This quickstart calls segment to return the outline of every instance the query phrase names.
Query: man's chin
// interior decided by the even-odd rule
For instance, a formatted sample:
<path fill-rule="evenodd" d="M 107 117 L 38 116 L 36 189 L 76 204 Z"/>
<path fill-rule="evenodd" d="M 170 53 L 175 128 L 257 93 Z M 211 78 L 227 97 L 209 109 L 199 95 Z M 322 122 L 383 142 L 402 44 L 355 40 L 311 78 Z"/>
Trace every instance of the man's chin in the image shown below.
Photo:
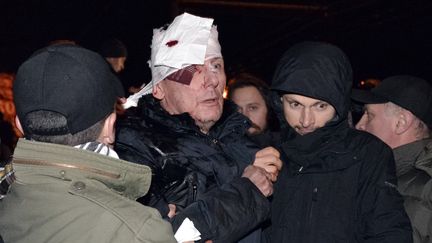
<path fill-rule="evenodd" d="M 217 121 L 199 121 L 195 120 L 195 123 L 200 129 L 203 133 L 207 134 L 211 128 L 216 122 Z"/>
<path fill-rule="evenodd" d="M 203 121 L 201 122 L 211 121 L 215 121 L 215 122 L 219 120 L 222 114 L 222 110 L 220 109 L 212 108 L 214 109 L 202 109 L 196 113 L 195 117 L 192 117 L 196 120 Z"/>
<path fill-rule="evenodd" d="M 198 118 L 194 118 L 195 122 L 195 124 L 201 128 L 204 127 L 206 127 L 206 130 L 210 130 L 211 127 L 219 120 L 220 116 L 221 115 L 213 115 L 211 116 L 203 116 Z"/>
<path fill-rule="evenodd" d="M 249 128 L 247 132 L 248 135 L 252 136 L 257 135 L 263 132 L 262 131 L 261 129 L 253 128 Z"/>

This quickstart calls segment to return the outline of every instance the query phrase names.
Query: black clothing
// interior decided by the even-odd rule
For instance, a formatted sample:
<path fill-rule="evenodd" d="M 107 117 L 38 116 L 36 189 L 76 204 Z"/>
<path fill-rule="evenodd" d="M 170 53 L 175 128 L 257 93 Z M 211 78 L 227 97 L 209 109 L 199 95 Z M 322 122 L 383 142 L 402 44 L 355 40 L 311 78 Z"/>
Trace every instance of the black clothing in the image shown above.
<path fill-rule="evenodd" d="M 280 133 L 275 131 L 271 131 L 267 129 L 263 132 L 258 134 L 248 136 L 250 140 L 251 140 L 261 148 L 264 148 L 270 146 L 278 146 L 276 145 L 280 144 Z"/>
<path fill-rule="evenodd" d="M 284 93 L 293 93 L 325 101 L 335 108 L 337 114 L 324 126 L 304 135 L 299 134 L 285 123 L 282 132 L 281 154 L 284 166 L 276 182 L 272 205 L 272 224 L 270 236 L 271 242 L 322 243 L 371 242 L 412 242 L 410 222 L 403 208 L 403 201 L 396 189 L 395 165 L 391 149 L 375 137 L 366 133 L 349 128 L 347 117 L 351 84 L 351 68 L 348 60 L 341 50 L 331 45 L 319 43 L 304 43 L 291 48 L 282 59 L 275 77 L 277 91 Z M 283 111 L 279 110 L 279 117 L 283 117 Z"/>
<path fill-rule="evenodd" d="M 136 115 L 127 118 L 119 125 L 116 146 L 116 152 L 123 159 L 151 166 L 154 174 L 149 196 L 140 200 L 148 205 L 158 208 L 163 216 L 167 216 L 168 210 L 167 203 L 176 204 L 178 213 L 172 221 L 175 232 L 186 216 L 193 221 L 195 226 L 200 232 L 203 240 L 210 239 L 214 242 L 232 242 L 244 236 L 266 218 L 269 212 L 269 202 L 261 193 L 250 180 L 240 177 L 245 167 L 253 162 L 258 147 L 245 138 L 245 133 L 249 125 L 247 118 L 237 112 L 235 106 L 229 102 L 225 105 L 223 115 L 207 134 L 203 134 L 188 114 L 172 115 L 168 114 L 152 96 L 148 95 L 140 99 Z"/>
<path fill-rule="evenodd" d="M 335 131 L 327 136 L 313 137 L 324 130 L 305 135 L 299 139 L 288 141 L 282 145 L 282 153 L 285 164 L 278 181 L 275 186 L 272 215 L 272 242 L 321 242 L 325 243 L 346 242 L 411 242 L 410 223 L 402 207 L 403 201 L 396 189 L 395 167 L 391 149 L 371 135 L 351 129 L 341 124 L 338 128 L 344 132 L 339 133 Z M 315 144 L 309 142 L 316 139 L 320 141 Z"/>

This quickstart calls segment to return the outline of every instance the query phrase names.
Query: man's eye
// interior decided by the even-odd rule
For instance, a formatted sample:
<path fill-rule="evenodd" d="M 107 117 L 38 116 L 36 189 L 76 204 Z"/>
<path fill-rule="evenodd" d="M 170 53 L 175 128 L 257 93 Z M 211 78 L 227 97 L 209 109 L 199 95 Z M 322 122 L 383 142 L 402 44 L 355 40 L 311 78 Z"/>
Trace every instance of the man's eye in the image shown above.
<path fill-rule="evenodd" d="M 317 106 L 318 109 L 321 110 L 325 110 L 328 106 L 328 104 L 324 103 L 319 103 Z"/>
<path fill-rule="evenodd" d="M 289 102 L 290 107 L 293 108 L 297 108 L 301 105 L 297 102 Z"/>
<path fill-rule="evenodd" d="M 258 109 L 258 107 L 256 106 L 250 106 L 248 107 L 249 111 L 254 111 Z"/>
<path fill-rule="evenodd" d="M 222 64 L 218 63 L 213 63 L 211 66 L 212 69 L 218 70 L 222 69 Z"/>

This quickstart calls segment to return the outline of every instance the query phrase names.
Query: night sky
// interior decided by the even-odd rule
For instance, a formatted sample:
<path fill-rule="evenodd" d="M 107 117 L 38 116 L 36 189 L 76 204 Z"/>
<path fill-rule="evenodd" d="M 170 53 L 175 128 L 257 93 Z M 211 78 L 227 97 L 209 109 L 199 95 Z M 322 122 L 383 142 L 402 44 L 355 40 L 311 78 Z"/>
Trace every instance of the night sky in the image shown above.
<path fill-rule="evenodd" d="M 12 1 L 0 0 L 1 17 L 0 26 L 0 71 L 14 73 L 19 65 L 34 51 L 57 39 L 70 39 L 87 48 L 96 50 L 104 39 L 114 37 L 121 39 L 128 46 L 129 56 L 122 79 L 125 83 L 138 85 L 151 79 L 147 62 L 149 58 L 152 29 L 162 26 L 184 11 L 203 16 L 214 17 L 218 28 L 228 77 L 243 71 L 250 72 L 270 82 L 276 64 L 281 55 L 294 43 L 305 40 L 315 40 L 331 42 L 342 48 L 349 56 L 353 65 L 355 82 L 367 78 L 381 78 L 396 74 L 412 74 L 431 80 L 432 44 L 432 1 L 420 0 L 394 1 L 380 0 L 324 0 L 294 1 L 270 0 L 202 1 L 135 0 L 131 1 L 97 0 L 55 0 L 16 0 Z"/>

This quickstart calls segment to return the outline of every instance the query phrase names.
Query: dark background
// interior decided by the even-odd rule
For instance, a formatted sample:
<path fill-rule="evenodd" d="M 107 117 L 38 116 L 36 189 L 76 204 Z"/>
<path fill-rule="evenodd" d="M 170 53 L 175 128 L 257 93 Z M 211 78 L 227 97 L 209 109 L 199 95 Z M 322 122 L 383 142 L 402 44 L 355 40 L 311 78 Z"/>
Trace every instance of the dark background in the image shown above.
<path fill-rule="evenodd" d="M 120 1 L 108 0 L 8 0 L 0 0 L 0 72 L 15 73 L 18 67 L 32 52 L 56 39 L 70 39 L 85 47 L 96 50 L 104 39 L 114 37 L 121 39 L 129 48 L 129 57 L 122 78 L 128 84 L 138 85 L 150 79 L 150 71 L 147 64 L 150 54 L 150 45 L 153 28 L 158 28 L 171 21 L 177 15 L 185 11 L 202 16 L 213 17 L 218 28 L 228 77 L 243 71 L 251 72 L 269 82 L 278 59 L 292 44 L 305 40 L 317 40 L 331 42 L 342 48 L 349 56 L 353 65 L 355 82 L 369 78 L 381 79 L 387 76 L 397 74 L 411 74 L 432 80 L 432 74 L 429 70 L 432 63 L 432 1 L 428 0 L 306 0 L 302 1 L 260 0 L 220 0 L 124 0 Z"/>

